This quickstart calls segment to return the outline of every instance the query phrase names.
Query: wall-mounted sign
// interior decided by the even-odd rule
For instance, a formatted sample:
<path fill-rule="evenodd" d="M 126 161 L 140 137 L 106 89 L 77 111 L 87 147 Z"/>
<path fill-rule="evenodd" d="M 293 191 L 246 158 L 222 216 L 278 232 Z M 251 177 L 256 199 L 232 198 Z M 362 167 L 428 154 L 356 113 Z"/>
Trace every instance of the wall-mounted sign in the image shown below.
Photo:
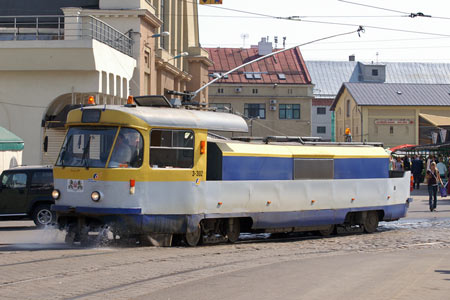
<path fill-rule="evenodd" d="M 414 121 L 409 119 L 376 119 L 375 122 L 376 125 L 405 125 L 414 124 Z"/>

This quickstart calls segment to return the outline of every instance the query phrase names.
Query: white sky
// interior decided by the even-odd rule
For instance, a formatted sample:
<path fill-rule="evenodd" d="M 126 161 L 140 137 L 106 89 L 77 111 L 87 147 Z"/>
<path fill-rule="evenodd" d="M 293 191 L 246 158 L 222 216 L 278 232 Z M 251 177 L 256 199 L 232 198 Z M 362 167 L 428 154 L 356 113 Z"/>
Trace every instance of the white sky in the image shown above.
<path fill-rule="evenodd" d="M 348 60 L 348 55 L 355 54 L 356 60 L 368 62 L 373 61 L 377 61 L 443 62 L 450 63 L 450 0 L 429 0 L 425 1 L 411 0 L 347 0 L 349 1 L 409 13 L 421 12 L 432 16 L 432 18 L 419 17 L 411 18 L 402 13 L 381 10 L 342 2 L 335 0 L 223 0 L 223 5 L 199 5 L 200 39 L 202 47 L 243 47 L 242 34 L 249 34 L 244 47 L 256 44 L 263 37 L 269 36 L 269 41 L 274 42 L 274 36 L 278 36 L 278 47 L 282 47 L 282 37 L 286 36 L 286 47 L 292 46 L 335 34 L 356 30 L 358 26 L 347 26 L 282 20 L 230 11 L 220 8 L 228 8 L 279 17 L 300 16 L 301 20 L 344 23 L 432 33 L 437 35 L 400 32 L 366 27 L 360 38 L 356 33 L 308 45 L 300 48 L 305 60 Z"/>

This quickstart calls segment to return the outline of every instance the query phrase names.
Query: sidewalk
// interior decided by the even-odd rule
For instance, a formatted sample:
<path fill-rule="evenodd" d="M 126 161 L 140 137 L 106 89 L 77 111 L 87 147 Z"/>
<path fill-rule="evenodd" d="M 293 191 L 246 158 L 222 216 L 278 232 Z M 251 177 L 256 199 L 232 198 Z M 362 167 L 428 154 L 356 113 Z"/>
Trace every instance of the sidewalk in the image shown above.
<path fill-rule="evenodd" d="M 450 218 L 450 196 L 445 198 L 441 198 L 438 191 L 438 195 L 437 212 L 429 212 L 428 195 L 428 189 L 426 184 L 421 184 L 419 189 L 414 189 L 411 193 L 411 197 L 413 198 L 413 202 L 411 203 L 406 219 L 427 219 L 446 218 Z"/>

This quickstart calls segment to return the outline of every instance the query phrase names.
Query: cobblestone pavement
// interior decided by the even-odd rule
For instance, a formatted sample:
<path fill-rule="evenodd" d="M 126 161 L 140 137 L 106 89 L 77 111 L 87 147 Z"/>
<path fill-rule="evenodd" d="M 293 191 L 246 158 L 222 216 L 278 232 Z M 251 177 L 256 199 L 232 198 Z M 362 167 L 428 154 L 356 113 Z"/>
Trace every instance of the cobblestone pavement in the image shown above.
<path fill-rule="evenodd" d="M 127 299 L 138 298 L 148 293 L 196 280 L 203 280 L 221 274 L 279 263 L 323 257 L 337 257 L 351 253 L 389 253 L 414 249 L 435 249 L 450 250 L 450 200 L 440 200 L 437 213 L 427 211 L 426 195 L 415 192 L 410 216 L 398 222 L 381 223 L 376 234 L 362 234 L 342 235 L 325 238 L 303 235 L 292 236 L 282 239 L 272 239 L 267 235 L 244 236 L 236 245 L 223 244 L 191 248 L 178 247 L 168 248 L 145 247 L 131 246 L 127 247 L 71 248 L 63 244 L 63 234 L 53 230 L 36 230 L 27 222 L 0 222 L 0 299 Z"/>

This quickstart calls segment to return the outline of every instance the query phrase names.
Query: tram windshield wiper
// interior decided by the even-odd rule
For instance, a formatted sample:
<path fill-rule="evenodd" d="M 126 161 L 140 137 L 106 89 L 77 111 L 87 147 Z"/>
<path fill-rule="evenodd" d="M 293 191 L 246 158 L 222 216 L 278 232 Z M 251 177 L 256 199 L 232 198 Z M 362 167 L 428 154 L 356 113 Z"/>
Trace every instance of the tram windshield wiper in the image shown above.
<path fill-rule="evenodd" d="M 61 161 L 61 165 L 64 169 L 65 166 L 64 165 L 64 159 L 66 155 L 68 146 L 71 143 L 73 136 L 74 135 L 70 135 L 70 136 L 67 141 L 63 148 L 62 148 L 60 160 Z"/>
<path fill-rule="evenodd" d="M 88 152 L 90 147 L 91 136 L 90 134 L 87 142 L 83 150 L 82 159 L 82 160 L 81 164 L 85 166 L 87 170 L 88 168 L 89 170 L 89 165 L 87 157 Z"/>

